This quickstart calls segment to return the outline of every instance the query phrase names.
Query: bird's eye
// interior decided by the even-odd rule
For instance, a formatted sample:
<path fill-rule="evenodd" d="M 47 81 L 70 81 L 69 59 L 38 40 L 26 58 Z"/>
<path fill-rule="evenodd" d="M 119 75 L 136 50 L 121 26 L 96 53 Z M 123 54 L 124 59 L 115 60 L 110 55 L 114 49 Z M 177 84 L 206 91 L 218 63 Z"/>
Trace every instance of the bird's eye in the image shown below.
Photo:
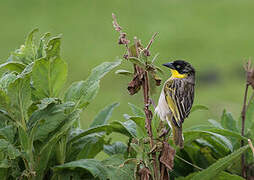
<path fill-rule="evenodd" d="M 177 65 L 176 68 L 178 69 L 182 66 L 179 65 Z"/>

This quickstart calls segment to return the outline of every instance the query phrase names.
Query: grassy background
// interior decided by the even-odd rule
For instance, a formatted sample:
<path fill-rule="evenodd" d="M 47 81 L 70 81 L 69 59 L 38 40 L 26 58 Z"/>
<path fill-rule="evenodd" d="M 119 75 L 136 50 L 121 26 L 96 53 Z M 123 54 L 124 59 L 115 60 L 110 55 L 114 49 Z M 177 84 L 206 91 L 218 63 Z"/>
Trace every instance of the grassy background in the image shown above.
<path fill-rule="evenodd" d="M 77 80 L 85 79 L 93 67 L 105 61 L 112 61 L 118 56 L 122 56 L 125 50 L 117 45 L 118 34 L 113 30 L 112 25 L 111 13 L 114 12 L 117 16 L 120 24 L 128 34 L 129 37 L 138 36 L 146 44 L 154 32 L 159 32 L 159 35 L 151 49 L 153 53 L 160 53 L 157 63 L 161 64 L 176 59 L 185 59 L 192 63 L 197 71 L 197 83 L 195 104 L 202 104 L 209 107 L 210 111 L 194 112 L 185 123 L 185 127 L 199 123 L 206 123 L 208 118 L 218 119 L 223 109 L 226 108 L 236 116 L 239 116 L 244 90 L 244 77 L 242 65 L 248 57 L 254 57 L 254 26 L 252 22 L 254 15 L 254 0 L 222 0 L 218 1 L 200 0 L 158 0 L 154 1 L 140 0 L 130 0 L 126 1 L 116 0 L 99 1 L 85 0 L 66 1 L 62 0 L 0 0 L 0 6 L 0 62 L 5 61 L 11 51 L 17 48 L 24 42 L 25 34 L 35 27 L 39 27 L 41 33 L 49 31 L 53 34 L 63 33 L 62 53 L 69 65 L 69 72 L 68 85 Z M 122 114 L 131 112 L 127 107 L 127 101 L 141 106 L 143 101 L 141 95 L 129 96 L 126 90 L 129 79 L 116 75 L 112 72 L 102 80 L 101 88 L 97 97 L 83 114 L 82 124 L 85 129 L 100 109 L 113 102 L 120 102 L 121 104 L 113 114 L 113 119 L 123 119 Z M 166 80 L 170 74 L 166 68 L 162 67 L 166 73 L 162 79 Z M 157 103 L 160 87 L 153 98 Z M 122 66 L 127 66 L 126 61 Z"/>

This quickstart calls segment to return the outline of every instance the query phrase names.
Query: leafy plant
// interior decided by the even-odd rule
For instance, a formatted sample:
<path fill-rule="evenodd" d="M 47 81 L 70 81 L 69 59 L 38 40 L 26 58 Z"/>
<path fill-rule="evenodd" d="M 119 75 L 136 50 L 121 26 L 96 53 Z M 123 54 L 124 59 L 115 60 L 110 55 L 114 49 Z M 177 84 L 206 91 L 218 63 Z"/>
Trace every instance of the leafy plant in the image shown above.
<path fill-rule="evenodd" d="M 81 129 L 80 124 L 80 115 L 88 106 L 98 93 L 101 79 L 114 68 L 122 63 L 119 59 L 113 62 L 105 62 L 93 69 L 87 79 L 73 83 L 65 90 L 65 84 L 67 77 L 67 64 L 61 57 L 60 49 L 61 41 L 61 36 L 50 38 L 50 33 L 43 34 L 37 45 L 34 40 L 34 36 L 38 29 L 33 30 L 27 37 L 25 44 L 11 54 L 7 61 L 0 66 L 3 73 L 0 78 L 0 175 L 1 179 L 82 179 L 100 179 L 104 180 L 133 179 L 146 179 L 165 180 L 171 178 L 182 180 L 197 179 L 244 179 L 240 176 L 244 171 L 248 177 L 253 177 L 253 153 L 247 144 L 253 139 L 254 124 L 253 119 L 254 95 L 250 99 L 247 107 L 245 97 L 242 120 L 236 120 L 227 110 L 223 111 L 220 121 L 208 119 L 209 125 L 195 126 L 184 130 L 184 149 L 179 149 L 173 145 L 170 133 L 165 131 L 168 127 L 153 115 L 153 109 L 149 106 L 154 103 L 149 96 L 154 88 L 162 83 L 159 75 L 163 71 L 155 65 L 156 55 L 151 59 L 149 49 L 156 35 L 156 33 L 145 48 L 140 41 L 134 38 L 134 44 L 129 47 L 129 41 L 113 15 L 115 29 L 120 32 L 119 43 L 125 45 L 127 53 L 124 57 L 133 68 L 133 72 L 126 70 L 116 70 L 117 74 L 133 77 L 127 88 L 131 95 L 136 94 L 142 89 L 144 98 L 144 109 L 129 103 L 132 114 L 123 114 L 125 121 L 109 121 L 113 111 L 120 104 L 115 102 L 102 109 L 93 120 L 88 129 Z M 113 141 L 109 135 L 113 133 L 118 133 L 127 137 L 127 142 Z M 247 66 L 247 86 L 252 85 L 253 71 Z M 191 114 L 198 110 L 208 110 L 206 106 L 196 105 L 192 109 Z M 239 163 L 241 154 L 245 161 L 244 166 Z M 97 158 L 99 154 L 105 154 L 103 159 Z"/>
<path fill-rule="evenodd" d="M 133 131 L 131 124 L 115 122 L 107 124 L 113 109 L 118 106 L 118 102 L 110 105 L 101 111 L 96 117 L 88 130 L 82 130 L 79 125 L 80 114 L 89 104 L 95 97 L 98 92 L 99 88 L 100 79 L 115 67 L 121 63 L 121 59 L 114 62 L 105 62 L 93 69 L 89 77 L 84 81 L 74 82 L 64 93 L 63 89 L 67 76 L 67 63 L 61 58 L 60 51 L 61 37 L 55 37 L 49 39 L 49 32 L 41 37 L 38 46 L 34 41 L 34 34 L 39 30 L 35 28 L 27 37 L 25 44 L 13 52 L 6 62 L 0 66 L 4 72 L 0 80 L 0 171 L 1 179 L 40 179 L 59 178 L 64 177 L 64 173 L 58 173 L 61 166 L 67 167 L 70 164 L 78 166 L 76 161 L 80 160 L 85 167 L 84 162 L 96 162 L 96 160 L 92 160 L 99 152 L 103 150 L 104 144 L 108 144 L 105 139 L 105 132 L 110 133 L 116 131 L 130 136 Z M 82 173 L 76 173 L 73 177 L 81 176 Z M 88 176 L 93 176 L 92 170 Z"/>

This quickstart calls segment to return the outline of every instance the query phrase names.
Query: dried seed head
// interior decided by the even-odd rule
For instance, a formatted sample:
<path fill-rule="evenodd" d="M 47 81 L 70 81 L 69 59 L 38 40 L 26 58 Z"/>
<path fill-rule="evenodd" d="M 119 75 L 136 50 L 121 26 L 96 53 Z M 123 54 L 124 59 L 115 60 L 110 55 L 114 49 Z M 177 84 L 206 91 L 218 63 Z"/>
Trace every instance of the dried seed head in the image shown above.
<path fill-rule="evenodd" d="M 118 44 L 128 44 L 130 42 L 126 37 L 126 33 L 120 33 L 120 35 L 119 39 Z"/>
<path fill-rule="evenodd" d="M 116 31 L 120 32 L 122 29 L 117 22 L 116 17 L 114 13 L 112 13 L 113 22 L 111 23 L 113 23 L 113 27 L 114 27 Z"/>
<path fill-rule="evenodd" d="M 254 69 L 251 64 L 251 60 L 249 60 L 245 66 L 244 67 L 244 68 L 246 72 L 247 83 L 252 86 L 253 90 L 254 88 Z"/>

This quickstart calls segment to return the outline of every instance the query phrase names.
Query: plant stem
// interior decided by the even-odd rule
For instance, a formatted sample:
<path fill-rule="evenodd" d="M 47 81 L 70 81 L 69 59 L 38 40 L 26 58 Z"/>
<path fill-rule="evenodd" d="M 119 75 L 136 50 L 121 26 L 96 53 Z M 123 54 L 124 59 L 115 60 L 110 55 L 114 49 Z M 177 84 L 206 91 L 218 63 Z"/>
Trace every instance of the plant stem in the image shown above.
<path fill-rule="evenodd" d="M 148 135 L 150 139 L 150 147 L 153 148 L 154 144 L 153 140 L 153 136 L 151 123 L 152 119 L 152 113 L 149 109 L 149 87 L 148 72 L 146 71 L 144 71 L 143 87 L 144 103 L 144 109 L 146 117 L 146 127 Z M 158 169 L 156 161 L 157 160 L 156 156 L 156 152 L 153 152 L 152 154 L 154 174 L 155 180 L 157 180 L 159 179 L 158 174 Z"/>
<path fill-rule="evenodd" d="M 248 90 L 249 85 L 250 84 L 246 83 L 245 93 L 244 96 L 244 100 L 241 114 L 242 122 L 241 135 L 244 136 L 245 125 L 246 111 L 246 105 Z M 246 178 L 244 177 L 246 177 L 245 168 L 245 159 L 244 152 L 241 156 L 241 167 L 242 177 Z M 245 146 L 244 145 L 244 141 L 242 139 L 241 141 L 241 147 Z"/>

